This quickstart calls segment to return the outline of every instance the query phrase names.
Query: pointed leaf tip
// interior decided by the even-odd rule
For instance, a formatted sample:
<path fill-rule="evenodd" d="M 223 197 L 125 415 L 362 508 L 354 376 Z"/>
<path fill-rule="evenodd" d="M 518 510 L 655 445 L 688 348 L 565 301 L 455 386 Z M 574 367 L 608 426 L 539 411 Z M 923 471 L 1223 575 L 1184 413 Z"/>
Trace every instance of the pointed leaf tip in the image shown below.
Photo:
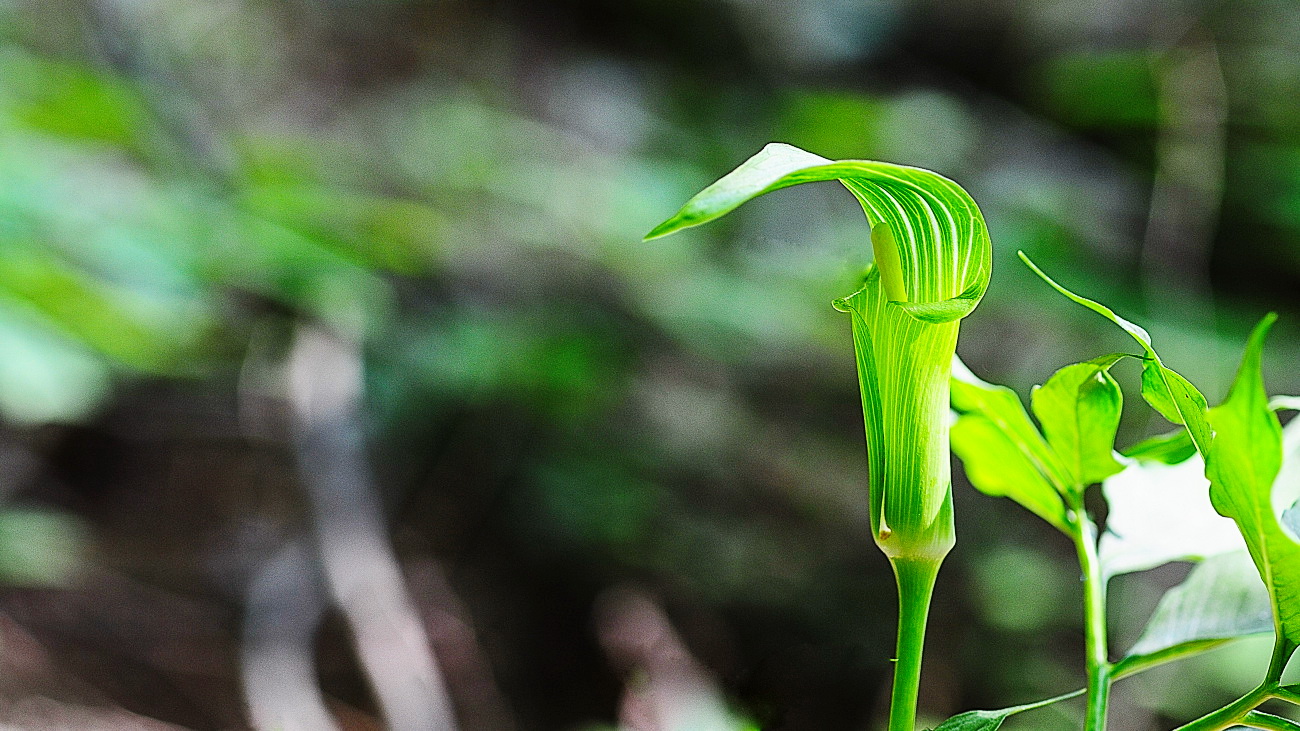
<path fill-rule="evenodd" d="M 1249 342 L 1253 344 L 1257 340 L 1261 342 L 1261 350 L 1262 348 L 1262 342 L 1267 336 L 1271 329 L 1277 321 L 1279 317 L 1277 312 L 1268 312 L 1260 320 L 1252 331 Z"/>
<path fill-rule="evenodd" d="M 674 225 L 676 218 L 664 221 L 655 227 L 645 235 L 643 236 L 642 241 L 647 242 L 666 236 L 674 232 L 678 228 Z"/>

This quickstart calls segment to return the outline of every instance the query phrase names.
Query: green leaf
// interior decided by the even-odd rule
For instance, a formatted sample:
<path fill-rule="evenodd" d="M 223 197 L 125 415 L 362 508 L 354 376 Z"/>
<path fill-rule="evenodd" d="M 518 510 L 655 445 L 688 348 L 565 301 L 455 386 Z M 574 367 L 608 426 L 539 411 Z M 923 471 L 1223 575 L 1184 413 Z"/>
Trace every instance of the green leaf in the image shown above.
<path fill-rule="evenodd" d="M 1142 392 L 1149 405 L 1169 421 L 1178 424 L 1184 423 L 1182 415 L 1178 411 L 1169 389 L 1163 381 L 1160 365 L 1156 360 L 1152 359 L 1144 361 L 1141 380 Z"/>
<path fill-rule="evenodd" d="M 1130 462 L 1124 470 L 1103 482 L 1102 489 L 1109 507 L 1105 531 L 1100 538 L 1099 555 L 1103 576 L 1109 578 L 1122 573 L 1141 571 L 1178 560 L 1197 560 L 1223 553 L 1241 551 L 1245 547 L 1234 523 L 1216 512 L 1209 499 L 1209 482 L 1204 476 L 1204 461 L 1197 455 L 1174 466 L 1156 462 Z"/>
<path fill-rule="evenodd" d="M 1300 645 L 1300 553 L 1300 545 L 1291 532 L 1284 528 L 1273 508 L 1272 493 L 1275 480 L 1281 468 L 1283 449 L 1281 427 L 1269 404 L 1263 385 L 1260 361 L 1265 337 L 1277 316 L 1271 313 L 1259 323 L 1252 333 L 1236 378 L 1224 403 L 1210 411 L 1209 418 L 1217 433 L 1207 458 L 1207 474 L 1211 483 L 1210 497 L 1217 511 L 1235 520 L 1271 598 L 1278 636 Z"/>
<path fill-rule="evenodd" d="M 1012 715 L 1041 708 L 1082 694 L 1085 690 L 1081 689 L 1076 691 L 1033 703 L 992 711 L 969 711 L 950 718 L 932 731 L 994 731 L 999 728 L 1006 719 Z"/>
<path fill-rule="evenodd" d="M 1281 427 L 1264 391 L 1260 363 L 1264 338 L 1277 316 L 1268 314 L 1253 331 L 1236 378 L 1225 403 L 1207 412 L 1205 399 L 1193 385 L 1161 363 L 1145 330 L 1119 317 L 1103 305 L 1076 295 L 1050 279 L 1021 252 L 1021 259 L 1061 294 L 1106 317 L 1131 334 L 1142 346 L 1150 363 L 1144 368 L 1143 391 L 1148 401 L 1168 418 L 1185 424 L 1198 451 L 1205 457 L 1212 504 L 1219 513 L 1235 521 L 1268 592 L 1273 611 L 1276 635 L 1294 648 L 1300 643 L 1300 547 L 1294 535 L 1283 528 L 1273 508 L 1272 490 L 1282 462 Z"/>
<path fill-rule="evenodd" d="M 988 284 L 992 252 L 984 219 L 970 196 L 952 181 L 926 170 L 878 162 L 856 160 L 832 161 L 788 145 L 773 143 L 688 201 L 676 215 L 653 229 L 645 239 L 653 239 L 718 218 L 754 197 L 801 183 L 837 180 L 859 200 L 872 227 L 873 264 L 868 270 L 860 290 L 835 302 L 834 307 L 850 314 L 862 396 L 870 473 L 871 520 L 876 541 L 888 555 L 937 560 L 947 553 L 954 541 L 948 432 L 948 383 L 959 321 L 976 306 Z"/>
<path fill-rule="evenodd" d="M 1124 467 L 1114 459 L 1114 442 L 1122 407 L 1122 392 L 1108 371 L 1125 354 L 1113 354 L 1059 369 L 1043 386 L 1034 389 L 1031 400 L 1032 409 L 1042 427 L 1048 443 L 1064 465 L 1068 475 L 1069 485 L 1077 492 L 1120 471 Z"/>
<path fill-rule="evenodd" d="M 1245 545 L 1235 522 L 1219 514 L 1211 504 L 1209 496 L 1210 482 L 1204 475 L 1204 461 L 1195 451 L 1184 428 L 1158 439 L 1186 444 L 1193 454 L 1184 461 L 1169 465 L 1159 460 L 1141 460 L 1127 465 L 1124 471 L 1106 480 L 1102 488 L 1108 504 L 1106 530 L 1101 537 L 1099 551 L 1103 574 L 1108 577 L 1132 571 L 1139 571 L 1177 560 L 1195 561 L 1219 554 L 1244 550 Z M 1300 485 L 1300 420 L 1293 420 L 1283 431 L 1283 464 L 1275 485 Z M 1285 525 L 1288 517 L 1289 511 L 1282 516 Z M 1164 447 L 1154 446 L 1152 450 L 1158 452 Z"/>
<path fill-rule="evenodd" d="M 1274 626 L 1268 592 L 1259 581 L 1249 554 L 1244 550 L 1212 556 L 1196 566 L 1182 583 L 1166 592 L 1137 642 L 1114 668 L 1115 675 L 1128 675 L 1162 663 L 1212 648 L 1232 639 L 1271 632 Z"/>
<path fill-rule="evenodd" d="M 1009 434 L 983 414 L 968 414 L 960 417 L 952 428 L 951 439 L 953 451 L 961 458 L 968 478 L 975 487 L 985 494 L 995 497 L 1008 497 L 1060 530 L 1068 532 L 1064 503 L 1058 493 L 1031 461 Z"/>
<path fill-rule="evenodd" d="M 1229 639 L 1276 630 L 1271 589 L 1259 581 L 1261 574 L 1250 552 L 1245 550 L 1241 534 L 1227 535 L 1224 528 L 1238 524 L 1214 513 L 1207 500 L 1210 480 L 1201 477 L 1202 458 L 1195 456 L 1173 467 L 1154 463 L 1132 466 L 1102 485 L 1110 505 L 1107 534 L 1102 537 L 1100 551 L 1103 568 L 1109 575 L 1154 566 L 1166 560 L 1205 558 L 1180 585 L 1166 593 L 1138 643 L 1116 667 L 1117 674 L 1127 674 L 1222 644 Z M 1266 437 L 1262 443 L 1280 445 L 1281 464 L 1272 486 L 1300 483 L 1300 421 L 1293 421 L 1276 437 Z M 1243 374 L 1258 373 L 1259 351 L 1271 317 L 1259 325 L 1243 362 Z M 1217 426 L 1225 408 L 1240 409 L 1249 391 L 1240 374 L 1232 396 L 1210 416 Z M 1215 450 L 1237 449 L 1245 436 L 1236 426 L 1220 429 L 1214 440 Z M 1277 499 L 1267 488 L 1254 495 L 1260 517 L 1267 526 Z M 1294 504 L 1279 519 L 1284 531 L 1300 535 L 1300 512 Z M 1262 384 L 1255 383 L 1253 418 L 1266 433 L 1272 430 L 1261 411 Z M 1263 542 L 1290 555 L 1290 537 L 1270 531 Z M 1276 399 L 1263 405 L 1264 410 L 1283 408 L 1285 404 Z M 1222 461 L 1223 452 L 1212 452 L 1211 461 Z"/>
<path fill-rule="evenodd" d="M 1189 407 L 1191 413 L 1203 413 L 1208 407 L 1206 400 L 1194 386 L 1179 374 L 1153 359 L 1144 362 L 1142 377 L 1142 393 L 1146 401 L 1171 423 L 1187 424 L 1185 413 Z M 1203 430 L 1190 435 L 1203 446 L 1208 444 L 1208 433 Z M 1193 425 L 1200 425 L 1202 420 L 1194 418 Z"/>
<path fill-rule="evenodd" d="M 1143 462 L 1157 462 L 1169 465 L 1179 464 L 1197 454 L 1195 445 L 1191 440 L 1189 432 L 1182 427 L 1172 432 L 1151 437 L 1121 451 L 1123 455 Z"/>
<path fill-rule="evenodd" d="M 953 407 L 963 413 L 954 426 L 952 432 L 952 448 L 963 462 L 967 476 L 977 489 L 992 496 L 1010 498 L 1062 531 L 1067 530 L 1064 504 L 1061 497 L 1068 484 L 1064 466 L 1031 421 L 1019 399 L 1011 389 L 981 381 L 960 360 L 954 359 L 951 390 Z"/>
<path fill-rule="evenodd" d="M 1145 329 L 1119 316 L 1104 305 L 1076 294 L 1056 282 L 1035 265 L 1023 252 L 1017 252 L 1022 261 L 1041 278 L 1065 297 L 1101 315 L 1126 331 L 1142 348 L 1146 356 L 1144 365 L 1142 393 L 1145 399 L 1164 416 L 1174 423 L 1185 424 L 1196 447 L 1203 454 L 1208 453 L 1213 431 L 1205 416 L 1207 402 L 1203 395 L 1183 377 L 1163 364 L 1152 345 L 1150 336 Z"/>

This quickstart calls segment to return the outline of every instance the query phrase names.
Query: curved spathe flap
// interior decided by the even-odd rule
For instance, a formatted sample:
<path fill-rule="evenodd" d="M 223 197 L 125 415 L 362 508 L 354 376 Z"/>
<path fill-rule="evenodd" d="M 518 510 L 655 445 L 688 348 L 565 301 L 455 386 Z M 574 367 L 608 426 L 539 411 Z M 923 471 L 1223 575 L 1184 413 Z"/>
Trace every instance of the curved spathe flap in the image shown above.
<path fill-rule="evenodd" d="M 973 311 L 980 301 L 988 285 L 988 278 L 973 283 L 966 291 L 953 298 L 936 302 L 904 302 L 890 303 L 899 307 L 912 317 L 926 323 L 937 324 L 954 321 L 965 317 Z"/>
<path fill-rule="evenodd" d="M 956 321 L 969 315 L 979 303 L 988 286 L 988 278 L 981 278 L 976 281 L 965 291 L 955 297 L 935 302 L 909 302 L 889 301 L 888 305 L 897 307 L 915 320 L 929 324 L 939 324 Z M 839 311 L 850 312 L 856 307 L 860 308 L 865 307 L 867 290 L 874 286 L 879 286 L 879 272 L 873 264 L 869 269 L 862 288 L 853 294 L 834 300 L 832 304 Z"/>
<path fill-rule="evenodd" d="M 887 163 L 858 160 L 831 161 L 786 144 L 773 143 L 688 201 L 678 213 L 646 234 L 647 241 L 716 219 L 749 200 L 772 191 L 807 182 L 838 180 L 859 200 L 872 227 L 888 226 L 896 249 L 889 258 L 876 257 L 877 266 L 890 268 L 888 281 L 900 281 L 905 297 L 891 296 L 906 313 L 923 322 L 947 322 L 963 317 L 975 308 L 987 287 L 991 268 L 991 247 L 984 219 L 976 204 L 960 186 L 932 171 Z"/>

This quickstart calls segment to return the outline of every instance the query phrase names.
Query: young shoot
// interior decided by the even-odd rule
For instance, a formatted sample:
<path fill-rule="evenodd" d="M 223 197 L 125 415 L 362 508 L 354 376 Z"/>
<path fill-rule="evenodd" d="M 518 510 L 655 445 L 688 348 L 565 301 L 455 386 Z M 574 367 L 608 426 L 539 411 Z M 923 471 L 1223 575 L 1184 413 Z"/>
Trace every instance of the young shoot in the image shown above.
<path fill-rule="evenodd" d="M 1281 685 L 1281 673 L 1300 642 L 1300 511 L 1274 512 L 1273 490 L 1285 459 L 1300 459 L 1300 424 L 1288 428 L 1287 450 L 1275 410 L 1296 405 L 1290 398 L 1268 400 L 1261 377 L 1262 344 L 1276 316 L 1265 316 L 1251 334 L 1236 378 L 1224 403 L 1211 409 L 1198 388 L 1162 362 L 1146 330 L 1051 280 L 1021 254 L 1026 263 L 1059 293 L 1115 323 L 1138 342 L 1142 355 L 1113 354 L 1062 368 L 1031 395 L 1032 409 L 1042 430 L 1033 423 L 1011 390 L 983 382 L 960 366 L 953 384 L 953 406 L 961 415 L 953 431 L 954 446 L 973 485 L 987 494 L 1011 498 L 1073 539 L 1080 562 L 1085 604 L 1087 731 L 1105 729 L 1110 687 L 1117 680 L 1170 661 L 1213 649 L 1235 638 L 1272 631 L 1274 652 L 1260 684 L 1238 699 L 1179 728 L 1185 731 L 1215 731 L 1235 727 L 1300 730 L 1295 722 L 1257 710 L 1271 698 L 1300 704 L 1295 688 Z M 1137 643 L 1117 661 L 1111 662 L 1107 638 L 1106 585 L 1112 576 L 1177 560 L 1200 562 L 1182 583 L 1165 594 Z M 1146 440 L 1117 455 L 1113 448 L 1122 394 L 1108 370 L 1125 357 L 1141 359 L 1141 393 L 1150 406 L 1183 429 Z M 996 712 L 973 712 L 952 717 L 935 731 L 993 731 L 1007 714 L 1042 706 L 1032 704 Z M 1100 482 L 1109 505 L 1106 534 L 1100 538 L 1082 499 L 1085 489 Z"/>

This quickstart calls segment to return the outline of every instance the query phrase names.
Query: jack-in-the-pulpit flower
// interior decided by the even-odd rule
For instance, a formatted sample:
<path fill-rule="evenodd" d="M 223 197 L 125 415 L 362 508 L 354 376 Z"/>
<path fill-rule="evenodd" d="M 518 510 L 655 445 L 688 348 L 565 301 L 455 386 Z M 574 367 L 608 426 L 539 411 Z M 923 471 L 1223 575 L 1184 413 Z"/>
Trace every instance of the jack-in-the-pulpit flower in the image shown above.
<path fill-rule="evenodd" d="M 850 313 L 862 395 L 870 469 L 869 477 L 872 525 L 875 541 L 889 557 L 941 559 L 953 544 L 948 433 L 949 413 L 949 378 L 960 319 L 973 311 L 989 282 L 991 251 L 985 222 L 973 200 L 958 185 L 931 171 L 879 162 L 850 160 L 834 162 L 788 145 L 772 144 L 693 198 L 675 215 L 646 236 L 649 240 L 716 219 L 756 196 L 804 182 L 838 180 L 859 199 L 870 223 L 874 260 L 859 291 L 834 303 L 837 308 Z"/>
<path fill-rule="evenodd" d="M 930 598 L 940 563 L 954 544 L 949 447 L 949 381 L 960 320 L 974 309 L 989 284 L 991 249 L 985 222 L 974 201 L 958 185 L 935 173 L 911 167 L 860 160 L 832 161 L 788 145 L 773 143 L 691 199 L 680 211 L 646 235 L 647 241 L 718 218 L 758 195 L 802 183 L 837 179 L 861 202 L 870 225 L 874 259 L 858 291 L 833 303 L 850 315 L 862 397 L 869 462 L 869 493 L 873 538 L 891 561 L 898 583 L 900 609 L 898 647 L 889 731 L 913 731 L 923 637 Z"/>

